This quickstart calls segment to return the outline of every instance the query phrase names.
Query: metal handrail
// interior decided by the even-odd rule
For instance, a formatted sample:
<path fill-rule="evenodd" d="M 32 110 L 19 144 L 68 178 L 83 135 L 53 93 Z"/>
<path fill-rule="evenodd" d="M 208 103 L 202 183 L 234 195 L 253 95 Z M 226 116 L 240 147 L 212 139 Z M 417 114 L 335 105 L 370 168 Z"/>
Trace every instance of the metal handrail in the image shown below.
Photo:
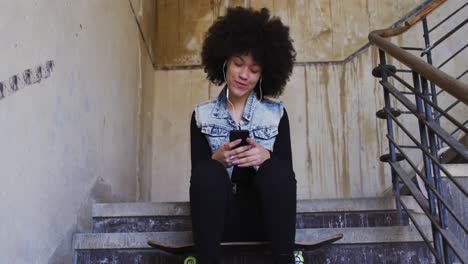
<path fill-rule="evenodd" d="M 426 78 L 459 100 L 468 105 L 468 85 L 461 81 L 449 75 L 435 67 L 427 63 L 421 59 L 407 51 L 397 46 L 384 38 L 386 38 L 399 35 L 405 32 L 427 15 L 446 1 L 447 0 L 434 0 L 423 9 L 412 17 L 407 20 L 403 26 L 395 28 L 376 30 L 371 32 L 368 37 L 370 42 L 386 52 L 396 59 Z"/>
<path fill-rule="evenodd" d="M 440 44 L 462 27 L 468 23 L 467 19 L 445 34 L 437 41 L 431 45 L 427 20 L 426 16 L 447 0 L 427 1 L 419 7 L 415 14 L 407 18 L 403 26 L 382 30 L 373 31 L 369 35 L 370 43 L 378 46 L 380 63 L 372 72 L 374 76 L 381 79 L 380 83 L 383 87 L 385 107 L 377 112 L 377 117 L 387 121 L 387 137 L 389 144 L 389 154 L 385 154 L 380 157 L 381 161 L 388 162 L 391 168 L 392 182 L 399 219 L 403 216 L 403 208 L 408 215 L 407 206 L 400 198 L 401 184 L 406 188 L 420 206 L 426 216 L 430 220 L 433 241 L 431 243 L 420 227 L 416 227 L 433 255 L 437 263 L 452 263 L 457 260 L 468 264 L 468 255 L 459 236 L 467 236 L 468 229 L 461 216 L 445 194 L 441 171 L 445 173 L 447 183 L 453 184 L 461 197 L 468 198 L 468 191 L 446 168 L 440 158 L 441 145 L 446 144 L 463 159 L 468 160 L 468 149 L 441 125 L 439 120 L 442 116 L 459 130 L 468 133 L 467 122 L 460 121 L 447 113 L 460 102 L 468 104 L 468 85 L 458 80 L 467 72 L 455 78 L 439 70 L 447 63 L 468 47 L 466 45 L 450 56 L 437 68 L 433 66 L 431 50 Z M 384 38 L 402 34 L 421 20 L 424 33 L 425 48 L 409 47 L 399 47 Z M 416 118 L 419 130 L 419 141 L 397 117 L 404 112 L 411 114 Z M 418 167 L 403 150 L 408 146 L 415 147 L 421 150 L 422 160 Z M 436 96 L 444 91 L 455 97 L 456 101 L 451 103 L 448 107 L 439 107 Z M 415 145 L 401 145 L 394 137 L 394 125 L 405 133 Z M 409 67 L 409 69 L 398 69 L 394 66 L 386 63 L 386 54 Z M 402 77 L 398 76 L 399 72 L 412 73 L 413 86 Z M 427 62 L 407 51 L 408 50 L 418 51 L 422 50 Z M 456 13 L 463 9 L 467 3 L 436 25 L 437 28 Z M 403 106 L 405 110 L 394 110 L 393 102 L 389 97 L 396 98 L 395 103 Z M 413 170 L 408 172 L 398 163 L 405 160 Z M 395 84 L 404 85 L 402 91 L 396 88 Z M 415 176 L 418 180 L 419 189 L 413 181 Z M 437 92 L 436 85 L 440 88 L 441 92 Z M 408 95 L 413 95 L 415 99 L 411 99 Z"/>

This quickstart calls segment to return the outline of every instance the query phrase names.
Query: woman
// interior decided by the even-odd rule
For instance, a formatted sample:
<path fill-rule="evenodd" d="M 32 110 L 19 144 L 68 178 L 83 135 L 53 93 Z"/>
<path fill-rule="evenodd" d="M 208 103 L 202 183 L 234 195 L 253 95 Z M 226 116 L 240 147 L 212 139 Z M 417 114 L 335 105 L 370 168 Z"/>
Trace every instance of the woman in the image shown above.
<path fill-rule="evenodd" d="M 276 97 L 281 95 L 292 71 L 295 58 L 295 52 L 289 34 L 289 29 L 277 18 L 271 18 L 266 8 L 259 11 L 237 7 L 228 10 L 225 16 L 218 19 L 209 29 L 204 41 L 202 53 L 202 64 L 209 80 L 217 85 L 226 84 L 217 98 L 197 105 L 192 116 L 191 127 L 191 151 L 192 169 L 190 194 L 193 234 L 199 263 L 218 263 L 220 258 L 220 241 L 270 241 L 275 263 L 291 263 L 295 237 L 296 195 L 296 182 L 292 164 L 288 117 L 282 103 L 266 99 L 265 96 Z M 249 130 L 248 145 L 240 146 L 241 140 L 229 141 L 229 131 L 238 129 Z"/>

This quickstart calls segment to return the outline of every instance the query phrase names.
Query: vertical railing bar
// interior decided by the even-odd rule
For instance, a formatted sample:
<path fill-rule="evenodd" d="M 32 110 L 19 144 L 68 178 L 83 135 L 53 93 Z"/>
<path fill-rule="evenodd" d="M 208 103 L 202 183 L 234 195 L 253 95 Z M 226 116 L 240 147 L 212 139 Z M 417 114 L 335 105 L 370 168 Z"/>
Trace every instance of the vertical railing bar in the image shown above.
<path fill-rule="evenodd" d="M 440 174 L 440 168 L 435 162 L 431 162 L 436 189 L 438 190 L 442 197 L 444 197 L 442 185 L 442 178 Z M 437 160 L 438 158 L 438 150 L 437 137 L 431 129 L 428 129 L 429 145 L 432 156 Z M 445 229 L 448 227 L 447 222 L 447 214 L 444 205 L 437 198 L 437 204 L 439 212 L 439 217 L 441 224 L 442 228 Z M 431 105 L 424 103 L 426 119 L 430 122 L 433 121 L 433 115 Z M 425 94 L 429 93 L 428 81 L 422 76 L 420 76 L 422 87 L 422 93 Z M 445 260 L 449 263 L 449 253 L 448 245 L 443 241 Z M 426 96 L 427 99 L 430 96 Z"/>
<path fill-rule="evenodd" d="M 394 190 L 398 195 L 400 194 L 399 183 L 394 171 L 392 168 L 391 172 L 392 176 L 392 181 Z M 394 135 L 392 119 L 388 115 L 386 119 L 387 127 L 387 132 L 392 139 Z M 398 217 L 398 224 L 403 224 L 403 215 L 401 206 L 398 200 L 395 199 Z M 384 93 L 385 109 L 391 109 L 391 104 L 389 92 L 384 88 Z M 382 49 L 379 49 L 379 56 L 380 60 L 381 68 L 385 69 L 386 64 L 386 60 L 385 53 Z M 396 161 L 396 157 L 395 148 L 393 144 L 389 141 L 389 149 L 391 156 L 391 161 Z M 387 75 L 386 71 L 381 71 L 382 75 L 382 81 L 388 81 Z"/>
<path fill-rule="evenodd" d="M 420 134 L 420 141 L 424 149 L 428 149 L 427 129 L 424 123 L 418 118 L 418 122 Z M 433 182 L 432 173 L 430 166 L 431 163 L 427 155 L 423 151 L 423 162 L 424 166 L 425 176 L 429 182 Z M 440 256 L 443 257 L 443 247 L 440 235 L 438 231 L 433 227 L 433 235 L 435 247 Z M 431 214 L 434 216 L 437 216 L 437 211 L 435 203 L 435 198 L 432 190 L 428 190 L 428 196 Z M 415 98 L 417 111 L 421 116 L 425 114 L 423 106 L 423 101 L 419 95 L 415 94 Z M 420 84 L 419 75 L 415 72 L 413 72 L 413 78 L 414 90 L 420 92 Z"/>
<path fill-rule="evenodd" d="M 423 17 L 422 21 L 424 36 L 424 40 L 426 49 L 431 46 L 430 45 L 430 39 L 427 20 L 427 17 Z M 430 84 L 431 88 L 432 101 L 437 107 L 438 105 L 437 95 L 435 85 L 432 81 Z M 432 52 L 428 51 L 426 56 L 427 62 L 431 65 L 433 65 L 432 56 Z M 436 148 L 439 149 L 440 144 L 440 140 L 436 137 Z M 434 121 L 439 125 L 440 125 L 440 120 L 438 119 Z M 438 115 L 437 111 L 435 111 L 435 115 Z M 425 98 L 429 99 L 429 96 Z"/>
<path fill-rule="evenodd" d="M 445 113 L 447 113 L 453 108 L 461 102 L 460 100 L 457 100 L 443 111 Z M 436 119 L 440 119 L 440 117 L 444 116 L 441 114 L 439 114 L 439 115 L 434 118 Z"/>
<path fill-rule="evenodd" d="M 421 94 L 414 90 L 415 89 L 404 80 L 397 75 L 396 75 L 384 68 L 385 71 L 394 78 L 396 79 L 402 84 L 410 90 L 415 94 L 421 96 L 423 96 Z M 460 122 L 448 114 L 446 113 L 445 112 L 444 116 L 456 126 L 461 128 L 464 132 L 468 134 L 468 129 L 463 127 Z M 434 104 L 430 101 L 427 101 L 427 99 L 423 97 L 421 98 L 425 101 L 437 110 L 437 111 L 442 112 L 444 110 Z"/>
<path fill-rule="evenodd" d="M 430 51 L 432 50 L 439 45 L 445 40 L 449 37 L 456 32 L 466 24 L 468 23 L 468 19 L 466 19 L 439 39 L 431 46 L 427 48 L 421 53 L 421 57 L 425 55 Z"/>
<path fill-rule="evenodd" d="M 453 16 L 461 10 L 467 5 L 468 5 L 468 2 L 466 3 L 462 6 L 456 10 L 451 14 L 437 24 L 432 28 L 431 28 L 429 32 L 431 32 L 437 28 Z"/>
<path fill-rule="evenodd" d="M 395 141 L 391 139 L 388 140 L 391 140 L 395 145 L 395 146 L 400 152 L 413 170 L 421 179 L 425 184 L 425 186 L 426 186 L 432 190 L 434 194 L 439 200 L 443 202 L 446 207 L 446 208 L 459 225 L 465 232 L 466 233 L 468 233 L 468 229 L 467 228 L 464 224 L 459 218 L 454 211 L 437 191 L 433 185 L 425 178 L 423 174 L 404 152 L 403 152 L 401 148 L 399 148 Z"/>
<path fill-rule="evenodd" d="M 455 57 L 465 49 L 468 47 L 468 44 L 464 44 L 466 45 L 464 46 L 456 52 L 442 63 L 438 66 L 438 69 L 442 68 L 443 66 Z"/>

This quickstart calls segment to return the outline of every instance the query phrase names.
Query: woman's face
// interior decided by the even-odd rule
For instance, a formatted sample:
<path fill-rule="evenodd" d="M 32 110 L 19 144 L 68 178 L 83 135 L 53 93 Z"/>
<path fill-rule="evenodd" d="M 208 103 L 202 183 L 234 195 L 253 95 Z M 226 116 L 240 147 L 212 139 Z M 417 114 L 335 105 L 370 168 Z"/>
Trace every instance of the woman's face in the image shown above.
<path fill-rule="evenodd" d="M 251 91 L 253 90 L 260 78 L 262 69 L 260 65 L 255 62 L 250 53 L 245 55 L 234 55 L 229 58 L 227 62 L 227 66 L 226 79 L 229 91 L 230 98 L 241 99 L 246 99 Z"/>

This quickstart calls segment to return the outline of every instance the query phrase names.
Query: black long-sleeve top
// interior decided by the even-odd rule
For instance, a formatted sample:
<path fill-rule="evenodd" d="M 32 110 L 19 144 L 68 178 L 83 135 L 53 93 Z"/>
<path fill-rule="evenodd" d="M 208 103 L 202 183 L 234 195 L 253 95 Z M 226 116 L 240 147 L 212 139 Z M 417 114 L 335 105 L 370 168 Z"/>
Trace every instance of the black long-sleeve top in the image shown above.
<path fill-rule="evenodd" d="M 278 128 L 278 133 L 276 137 L 272 152 L 270 152 L 271 156 L 271 159 L 280 159 L 286 161 L 289 165 L 292 170 L 292 155 L 290 137 L 290 132 L 288 116 L 285 109 L 284 113 L 279 123 Z M 192 170 L 197 166 L 199 162 L 204 160 L 211 159 L 212 154 L 211 149 L 205 136 L 198 127 L 196 123 L 195 117 L 195 113 L 193 111 L 191 121 L 191 158 Z"/>

